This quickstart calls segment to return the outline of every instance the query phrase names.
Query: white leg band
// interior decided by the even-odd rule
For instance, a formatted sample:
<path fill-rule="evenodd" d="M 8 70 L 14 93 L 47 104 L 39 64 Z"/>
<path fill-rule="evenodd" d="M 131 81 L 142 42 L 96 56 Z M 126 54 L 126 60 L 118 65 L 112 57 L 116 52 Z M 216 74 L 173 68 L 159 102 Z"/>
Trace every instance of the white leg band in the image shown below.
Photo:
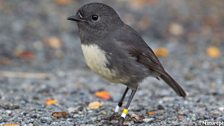
<path fill-rule="evenodd" d="M 121 117 L 125 119 L 126 115 L 125 113 L 122 113 Z"/>
<path fill-rule="evenodd" d="M 117 105 L 114 111 L 117 112 L 119 112 L 120 107 Z"/>

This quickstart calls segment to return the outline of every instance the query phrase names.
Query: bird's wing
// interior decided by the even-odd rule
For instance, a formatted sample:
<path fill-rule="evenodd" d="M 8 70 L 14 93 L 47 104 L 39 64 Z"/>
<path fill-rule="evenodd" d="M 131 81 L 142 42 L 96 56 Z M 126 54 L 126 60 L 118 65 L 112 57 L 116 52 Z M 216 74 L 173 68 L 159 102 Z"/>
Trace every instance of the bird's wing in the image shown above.
<path fill-rule="evenodd" d="M 152 50 L 138 34 L 137 32 L 130 27 L 129 26 L 125 26 L 124 28 L 119 29 L 120 31 L 115 33 L 116 36 L 114 36 L 116 44 L 120 47 L 118 48 L 121 49 L 128 53 L 128 57 L 129 56 L 135 59 L 138 63 L 142 64 L 150 70 L 154 72 L 158 75 L 158 77 L 162 78 L 167 84 L 173 88 L 178 95 L 185 97 L 186 95 L 185 91 L 182 88 L 164 69 L 157 57 Z M 124 34 L 118 34 L 120 33 L 126 33 Z"/>
<path fill-rule="evenodd" d="M 145 48 L 134 47 L 129 45 L 127 49 L 127 50 L 132 57 L 135 57 L 137 62 L 142 64 L 148 68 L 149 69 L 159 74 L 162 74 L 164 72 L 164 68 L 162 66 L 160 62 L 157 58 L 153 52 L 150 48 L 151 47 Z"/>
<path fill-rule="evenodd" d="M 133 30 L 133 29 L 128 26 L 124 27 L 126 28 L 121 29 L 120 33 L 121 32 L 126 33 L 124 34 L 116 34 L 116 37 L 113 38 L 115 38 L 117 43 L 119 44 L 119 48 L 121 48 L 128 52 L 131 57 L 135 58 L 138 63 L 142 64 L 149 69 L 156 72 L 157 74 L 161 74 L 164 73 L 164 69 L 161 64 L 160 62 L 152 50 L 138 34 L 138 33 Z M 117 33 L 119 33 L 118 31 Z"/>

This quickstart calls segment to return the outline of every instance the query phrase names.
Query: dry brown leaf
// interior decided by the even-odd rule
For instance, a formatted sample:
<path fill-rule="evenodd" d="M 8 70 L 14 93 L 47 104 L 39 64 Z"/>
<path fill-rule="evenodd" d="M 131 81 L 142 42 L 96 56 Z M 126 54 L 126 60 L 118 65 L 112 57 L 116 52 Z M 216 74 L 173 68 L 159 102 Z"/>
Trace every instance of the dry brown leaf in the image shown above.
<path fill-rule="evenodd" d="M 18 124 L 3 124 L 3 126 L 21 126 Z"/>
<path fill-rule="evenodd" d="M 217 47 L 212 46 L 208 48 L 207 51 L 208 56 L 212 57 L 213 58 L 219 58 L 221 56 L 221 52 L 219 48 Z"/>
<path fill-rule="evenodd" d="M 178 23 L 172 23 L 169 28 L 169 32 L 173 35 L 178 36 L 182 35 L 184 33 L 184 29 L 182 25 Z"/>
<path fill-rule="evenodd" d="M 105 100 L 107 100 L 111 99 L 111 96 L 109 92 L 107 91 L 99 91 L 95 93 L 95 97 L 96 96 Z"/>
<path fill-rule="evenodd" d="M 72 0 L 55 0 L 56 4 L 61 5 L 66 5 L 71 4 Z"/>
<path fill-rule="evenodd" d="M 155 54 L 159 57 L 167 57 L 169 54 L 169 50 L 166 48 L 158 48 L 154 50 Z"/>
<path fill-rule="evenodd" d="M 46 101 L 45 99 L 45 104 L 49 106 L 50 105 L 55 105 L 59 102 L 55 99 L 47 99 Z"/>
<path fill-rule="evenodd" d="M 141 115 L 133 114 L 131 116 L 132 120 L 136 123 L 140 123 L 144 122 L 145 117 Z"/>
<path fill-rule="evenodd" d="M 155 115 L 156 113 L 156 111 L 152 111 L 148 112 L 148 115 Z"/>
<path fill-rule="evenodd" d="M 52 115 L 53 117 L 58 119 L 61 118 L 68 118 L 69 114 L 66 112 L 53 112 Z"/>
<path fill-rule="evenodd" d="M 61 48 L 62 44 L 61 38 L 60 40 L 59 38 L 52 36 L 54 37 L 50 37 L 46 39 L 47 44 L 52 48 L 57 49 Z"/>
<path fill-rule="evenodd" d="M 20 58 L 31 60 L 35 58 L 35 54 L 31 51 L 18 51 L 20 52 L 16 52 L 16 56 Z"/>
<path fill-rule="evenodd" d="M 100 109 L 98 108 L 102 107 L 102 103 L 96 101 L 94 102 L 89 103 L 88 108 L 91 109 Z"/>

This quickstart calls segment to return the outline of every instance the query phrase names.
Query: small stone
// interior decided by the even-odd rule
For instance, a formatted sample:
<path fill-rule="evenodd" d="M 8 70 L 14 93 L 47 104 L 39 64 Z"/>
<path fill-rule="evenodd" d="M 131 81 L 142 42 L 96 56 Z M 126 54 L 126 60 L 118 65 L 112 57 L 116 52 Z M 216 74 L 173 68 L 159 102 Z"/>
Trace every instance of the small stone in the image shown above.
<path fill-rule="evenodd" d="M 193 80 L 195 77 L 195 75 L 191 73 L 187 73 L 184 75 L 184 79 L 187 80 Z"/>
<path fill-rule="evenodd" d="M 147 123 L 154 121 L 153 120 L 155 119 L 153 118 L 146 118 L 142 120 Z"/>
<path fill-rule="evenodd" d="M 219 118 L 218 116 L 217 121 L 224 121 L 224 116 L 220 117 Z"/>
<path fill-rule="evenodd" d="M 219 110 L 224 112 L 224 107 L 220 107 L 218 108 Z"/>
<path fill-rule="evenodd" d="M 30 117 L 35 119 L 36 118 L 40 117 L 39 116 L 35 114 L 32 114 Z"/>
<path fill-rule="evenodd" d="M 31 123 L 29 124 L 27 125 L 29 126 L 35 126 Z"/>
<path fill-rule="evenodd" d="M 21 106 L 10 103 L 6 103 L 4 104 L 0 104 L 0 108 L 2 108 L 8 110 L 13 110 L 21 108 L 19 107 Z"/>
<path fill-rule="evenodd" d="M 68 108 L 68 113 L 72 113 L 78 110 L 76 109 L 78 108 L 73 107 L 69 107 L 71 108 Z"/>
<path fill-rule="evenodd" d="M 8 114 L 12 114 L 12 112 L 13 111 L 9 110 L 4 111 Z"/>
<path fill-rule="evenodd" d="M 160 105 L 157 106 L 158 110 L 165 110 L 164 106 L 160 104 Z"/>
<path fill-rule="evenodd" d="M 52 118 L 47 117 L 43 117 L 40 119 L 41 123 L 45 123 L 50 124 L 52 120 L 50 119 Z"/>
<path fill-rule="evenodd" d="M 33 124 L 35 126 L 40 126 L 41 125 L 38 121 L 34 121 Z"/>

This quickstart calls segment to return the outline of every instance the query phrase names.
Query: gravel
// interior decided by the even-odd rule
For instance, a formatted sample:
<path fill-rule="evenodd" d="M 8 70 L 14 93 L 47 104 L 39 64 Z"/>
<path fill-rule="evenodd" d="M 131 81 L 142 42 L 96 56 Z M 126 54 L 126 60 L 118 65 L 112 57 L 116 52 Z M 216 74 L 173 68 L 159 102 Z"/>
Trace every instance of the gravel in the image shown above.
<path fill-rule="evenodd" d="M 9 81 L 2 77 L 1 81 L 5 80 L 1 85 L 0 91 L 2 95 L 0 101 L 0 120 L 1 124 L 8 123 L 17 123 L 23 125 L 53 125 L 111 125 L 117 122 L 115 121 L 109 122 L 103 118 L 112 114 L 113 107 L 115 106 L 125 86 L 117 86 L 108 84 L 106 81 L 102 80 L 96 75 L 87 70 L 76 70 L 74 71 L 66 71 L 66 78 L 57 76 L 56 72 L 54 77 L 47 80 L 27 80 L 13 79 Z M 223 105 L 224 101 L 222 92 L 214 95 L 206 93 L 211 89 L 202 88 L 199 90 L 195 87 L 200 87 L 200 85 L 186 81 L 187 84 L 182 84 L 188 93 L 188 97 L 184 99 L 177 96 L 163 83 L 151 78 L 149 78 L 142 83 L 140 88 L 134 99 L 130 109 L 130 117 L 143 116 L 143 121 L 130 118 L 128 118 L 125 124 L 130 125 L 175 125 L 184 124 L 195 125 L 199 124 L 199 121 L 207 120 L 214 121 L 223 121 Z M 95 97 L 93 92 L 101 89 L 106 90 L 110 92 L 114 100 L 106 101 Z M 99 101 L 103 103 L 103 107 L 96 110 L 89 110 L 87 104 L 94 101 Z M 70 113 L 68 117 L 57 119 L 52 116 L 52 112 L 61 112 L 61 111 Z M 53 98 L 58 100 L 58 105 L 45 106 L 45 100 L 49 98 Z M 156 113 L 153 115 L 146 114 L 151 111 Z M 88 77 L 88 79 L 84 78 Z"/>
<path fill-rule="evenodd" d="M 114 85 L 101 78 L 89 70 L 85 65 L 80 48 L 80 44 L 76 27 L 71 23 L 65 21 L 66 17 L 73 13 L 73 9 L 78 7 L 87 1 L 77 1 L 65 6 L 58 5 L 53 2 L 45 1 L 30 1 L 22 0 L 19 2 L 8 0 L 0 5 L 0 74 L 0 125 L 7 124 L 18 124 L 22 126 L 76 126 L 115 125 L 117 120 L 109 121 L 104 118 L 111 115 L 125 87 L 121 85 Z M 139 22 L 136 20 L 132 21 L 133 27 L 137 29 L 152 48 L 163 47 L 167 48 L 170 52 L 170 56 L 160 59 L 162 63 L 167 70 L 183 87 L 187 92 L 188 96 L 184 99 L 179 97 L 162 81 L 152 78 L 147 78 L 141 85 L 135 96 L 130 108 L 130 113 L 124 125 L 145 126 L 150 125 L 154 126 L 161 125 L 171 126 L 176 125 L 200 125 L 203 121 L 214 122 L 219 122 L 224 121 L 224 73 L 224 57 L 222 53 L 219 58 L 213 59 L 207 55 L 206 50 L 209 46 L 214 45 L 218 47 L 222 52 L 224 49 L 222 32 L 216 31 L 206 32 L 200 24 L 203 14 L 198 17 L 193 16 L 192 21 L 188 18 L 188 23 L 182 23 L 186 26 L 184 36 L 173 36 L 161 29 L 168 27 L 169 23 L 176 22 L 172 17 L 176 17 L 171 10 L 165 8 L 168 3 L 163 2 L 148 9 L 142 10 L 130 9 L 130 7 L 122 3 L 126 0 L 118 0 L 115 2 L 107 2 L 116 8 L 124 18 L 126 13 L 133 14 L 134 19 L 139 19 L 143 15 L 151 14 L 153 23 L 150 29 L 144 30 L 134 25 Z M 64 45 L 59 49 L 53 49 L 46 45 L 45 40 L 50 36 L 55 36 L 62 40 Z M 176 9 L 182 10 L 178 19 L 184 19 L 191 11 L 183 0 Z M 18 50 L 32 51 L 35 55 L 35 59 L 24 59 L 15 55 Z M 112 100 L 104 100 L 96 97 L 94 93 L 100 90 L 104 90 L 109 91 L 112 96 Z M 29 77 L 19 77 L 17 72 L 30 73 L 44 73 L 50 76 L 45 78 Z M 94 110 L 88 109 L 88 104 L 97 101 L 104 105 L 98 109 Z M 64 118 L 54 118 L 53 112 L 64 112 L 69 115 Z M 59 103 L 52 105 L 46 105 L 46 99 L 55 99 Z M 15 73 L 15 76 L 6 77 L 1 73 L 4 71 L 10 71 Z M 164 12 L 166 15 L 160 23 L 160 17 Z M 184 9 L 187 13 L 182 13 Z"/>

